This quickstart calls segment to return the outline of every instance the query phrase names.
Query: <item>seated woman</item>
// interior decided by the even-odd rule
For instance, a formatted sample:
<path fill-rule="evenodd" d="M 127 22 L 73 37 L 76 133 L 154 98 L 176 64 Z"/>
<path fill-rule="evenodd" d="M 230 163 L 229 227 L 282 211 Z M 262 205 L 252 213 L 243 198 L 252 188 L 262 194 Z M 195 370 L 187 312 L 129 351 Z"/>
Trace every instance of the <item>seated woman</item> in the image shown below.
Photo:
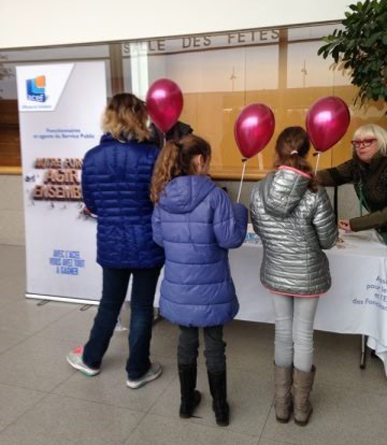
<path fill-rule="evenodd" d="M 346 220 L 339 220 L 339 227 L 347 231 L 352 231 L 356 232 L 375 228 L 387 245 L 387 131 L 377 125 L 371 124 L 361 126 L 355 131 L 352 142 L 353 148 L 353 158 L 336 167 L 317 172 L 317 181 L 324 186 L 337 186 L 352 182 L 361 204 L 370 214 Z"/>

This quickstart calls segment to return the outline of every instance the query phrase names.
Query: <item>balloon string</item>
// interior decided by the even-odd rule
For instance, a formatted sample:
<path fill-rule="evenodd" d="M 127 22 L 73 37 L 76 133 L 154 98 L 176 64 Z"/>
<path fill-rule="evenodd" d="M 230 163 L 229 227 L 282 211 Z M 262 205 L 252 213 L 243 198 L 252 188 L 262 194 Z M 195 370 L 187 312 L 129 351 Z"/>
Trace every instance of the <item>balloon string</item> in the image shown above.
<path fill-rule="evenodd" d="M 321 154 L 322 153 L 318 152 L 317 157 L 316 165 L 315 170 L 315 174 L 317 174 L 318 168 L 319 163 Z"/>
<path fill-rule="evenodd" d="M 162 147 L 165 147 L 166 143 L 166 133 L 162 132 Z"/>
<path fill-rule="evenodd" d="M 242 158 L 243 166 L 242 175 L 239 187 L 238 195 L 237 199 L 237 203 L 239 203 L 241 195 L 242 188 L 245 172 L 247 161 L 247 160 L 245 157 L 243 160 Z"/>

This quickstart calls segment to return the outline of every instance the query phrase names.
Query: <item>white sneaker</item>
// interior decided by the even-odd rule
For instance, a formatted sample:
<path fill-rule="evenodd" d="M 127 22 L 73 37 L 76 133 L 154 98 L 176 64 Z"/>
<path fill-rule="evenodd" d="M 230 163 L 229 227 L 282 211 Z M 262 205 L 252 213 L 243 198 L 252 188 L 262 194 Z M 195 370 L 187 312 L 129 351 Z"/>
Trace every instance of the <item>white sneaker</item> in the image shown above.
<path fill-rule="evenodd" d="M 137 379 L 132 380 L 128 378 L 126 383 L 129 388 L 133 389 L 137 389 L 158 378 L 162 373 L 162 367 L 160 363 L 156 362 L 154 362 L 153 364 L 152 362 L 150 369 L 141 377 Z"/>
<path fill-rule="evenodd" d="M 67 362 L 74 368 L 80 371 L 84 374 L 88 376 L 94 376 L 100 373 L 100 369 L 95 369 L 91 368 L 84 363 L 83 360 L 83 347 L 79 346 L 68 354 L 67 357 Z"/>

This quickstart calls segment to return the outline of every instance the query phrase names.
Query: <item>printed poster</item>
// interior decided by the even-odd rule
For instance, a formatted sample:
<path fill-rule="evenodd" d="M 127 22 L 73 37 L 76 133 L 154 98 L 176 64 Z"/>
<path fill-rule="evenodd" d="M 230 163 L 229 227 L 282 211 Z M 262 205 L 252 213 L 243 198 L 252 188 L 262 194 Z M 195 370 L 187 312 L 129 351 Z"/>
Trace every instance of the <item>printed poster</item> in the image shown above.
<path fill-rule="evenodd" d="M 18 101 L 21 139 L 26 240 L 27 296 L 32 298 L 98 301 L 101 293 L 102 273 L 100 266 L 96 262 L 96 219 L 86 212 L 82 201 L 81 180 L 82 161 L 86 152 L 99 143 L 101 132 L 101 119 L 106 103 L 106 78 L 104 62 L 81 62 L 17 67 Z"/>

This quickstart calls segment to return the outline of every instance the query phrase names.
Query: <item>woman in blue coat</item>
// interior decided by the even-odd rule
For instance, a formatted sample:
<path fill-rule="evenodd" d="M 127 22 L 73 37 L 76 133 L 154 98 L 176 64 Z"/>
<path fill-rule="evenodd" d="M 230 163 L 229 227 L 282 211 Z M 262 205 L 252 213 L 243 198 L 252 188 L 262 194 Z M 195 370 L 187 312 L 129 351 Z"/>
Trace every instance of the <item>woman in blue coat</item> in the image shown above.
<path fill-rule="evenodd" d="M 226 371 L 225 344 L 223 340 L 223 325 L 233 319 L 238 312 L 239 306 L 230 272 L 227 249 L 239 247 L 245 239 L 247 224 L 247 209 L 240 204 L 233 205 L 226 193 L 215 185 L 207 175 L 209 168 L 211 153 L 210 145 L 198 136 L 188 135 L 176 143 L 170 140 L 163 149 L 157 161 L 152 181 L 151 198 L 156 204 L 153 216 L 153 238 L 165 251 L 166 258 L 164 279 L 161 286 L 160 311 L 163 316 L 181 328 L 178 347 L 178 365 L 181 388 L 180 417 L 186 418 L 191 417 L 201 398 L 200 394 L 196 389 L 197 359 L 199 343 L 198 336 L 198 328 L 204 328 L 205 354 L 211 393 L 213 397 L 213 407 L 218 425 L 227 426 L 229 422 L 229 409 L 226 398 Z"/>
<path fill-rule="evenodd" d="M 92 376 L 99 373 L 103 357 L 107 349 L 128 289 L 129 278 L 133 277 L 131 300 L 131 316 L 129 336 L 129 357 L 126 368 L 128 376 L 127 386 L 133 389 L 138 388 L 158 377 L 162 371 L 160 363 L 151 363 L 149 358 L 153 316 L 153 304 L 158 277 L 164 262 L 164 250 L 154 243 L 152 236 L 151 216 L 153 211 L 153 205 L 150 199 L 150 184 L 154 166 L 159 151 L 156 146 L 147 142 L 149 131 L 147 124 L 148 117 L 144 103 L 132 94 L 122 93 L 113 97 L 105 111 L 103 121 L 104 134 L 99 145 L 88 151 L 83 162 L 82 179 L 83 199 L 88 210 L 97 216 L 97 261 L 103 268 L 103 282 L 102 297 L 89 339 L 85 346 L 78 347 L 67 356 L 69 364 L 87 375 Z"/>

